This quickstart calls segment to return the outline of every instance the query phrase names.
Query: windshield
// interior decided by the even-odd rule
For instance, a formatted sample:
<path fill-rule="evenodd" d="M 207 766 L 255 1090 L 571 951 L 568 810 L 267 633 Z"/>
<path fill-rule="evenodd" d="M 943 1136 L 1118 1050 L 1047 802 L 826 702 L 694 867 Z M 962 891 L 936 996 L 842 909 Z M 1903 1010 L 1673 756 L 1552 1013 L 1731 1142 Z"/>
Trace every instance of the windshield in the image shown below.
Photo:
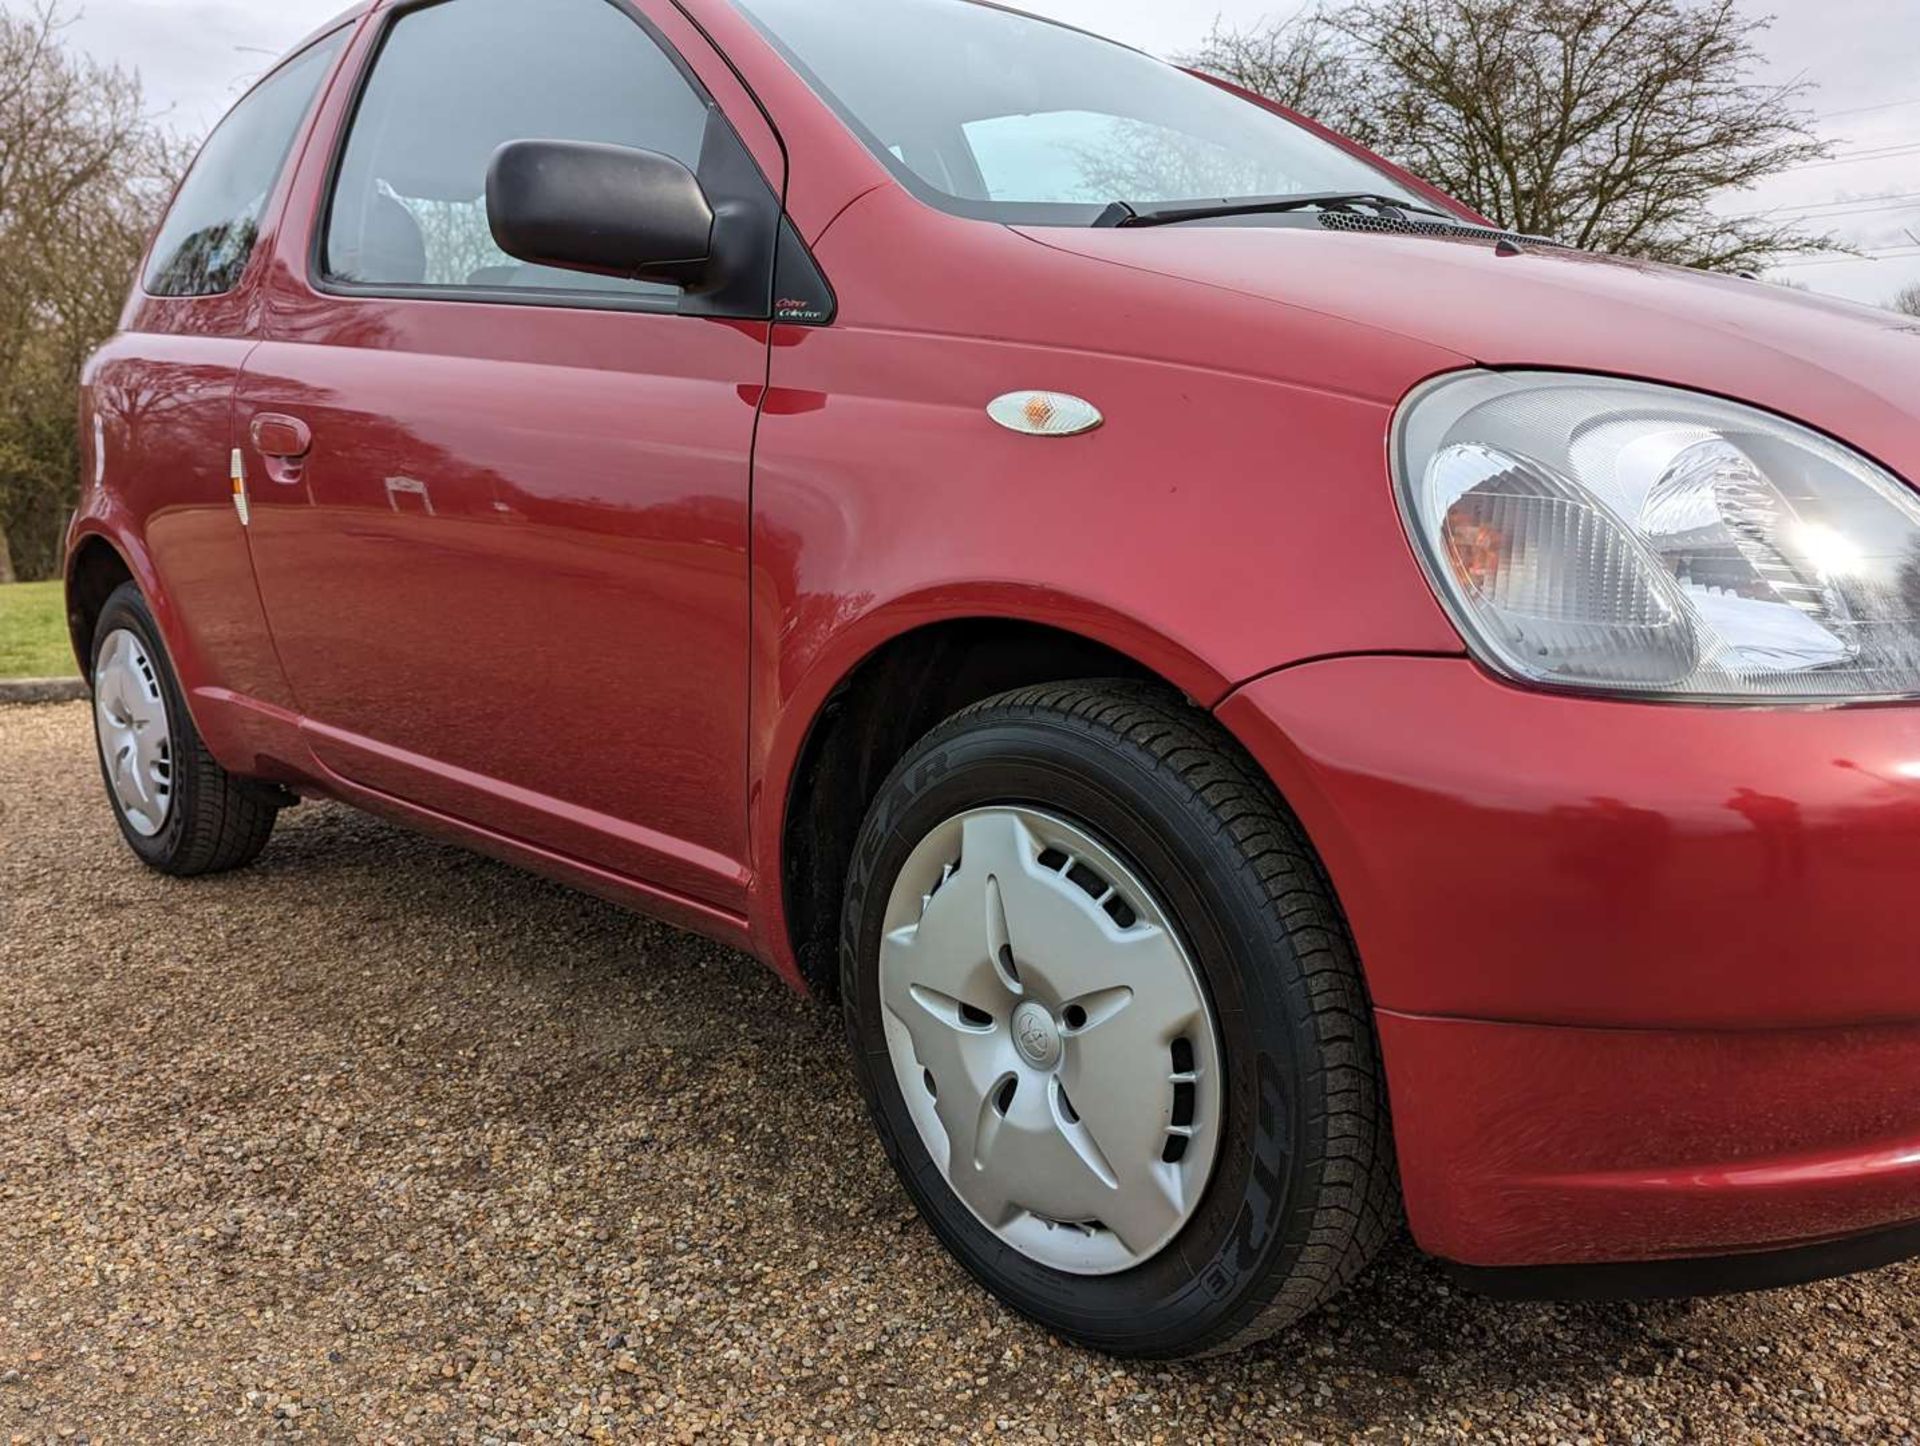
<path fill-rule="evenodd" d="M 916 195 L 949 211 L 1008 222 L 1090 225 L 1114 200 L 1147 206 L 1316 192 L 1367 192 L 1415 200 L 1403 184 L 1285 118 L 1142 53 L 1073 29 L 967 0 L 737 0 L 812 85 Z"/>

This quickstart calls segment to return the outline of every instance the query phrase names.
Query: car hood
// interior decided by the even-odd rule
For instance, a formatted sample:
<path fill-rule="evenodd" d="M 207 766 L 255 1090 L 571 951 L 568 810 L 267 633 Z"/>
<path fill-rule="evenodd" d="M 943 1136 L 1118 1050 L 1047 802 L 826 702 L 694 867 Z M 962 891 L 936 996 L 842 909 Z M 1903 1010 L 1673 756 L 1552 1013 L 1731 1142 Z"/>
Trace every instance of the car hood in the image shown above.
<path fill-rule="evenodd" d="M 1446 349 L 1483 365 L 1595 371 L 1706 391 L 1766 408 L 1833 434 L 1920 484 L 1920 322 L 1753 281 L 1542 246 L 1507 256 L 1480 242 L 1328 232 L 1302 228 L 1190 225 L 1146 230 L 1027 229 L 1029 239 L 1082 256 L 1328 315 Z"/>

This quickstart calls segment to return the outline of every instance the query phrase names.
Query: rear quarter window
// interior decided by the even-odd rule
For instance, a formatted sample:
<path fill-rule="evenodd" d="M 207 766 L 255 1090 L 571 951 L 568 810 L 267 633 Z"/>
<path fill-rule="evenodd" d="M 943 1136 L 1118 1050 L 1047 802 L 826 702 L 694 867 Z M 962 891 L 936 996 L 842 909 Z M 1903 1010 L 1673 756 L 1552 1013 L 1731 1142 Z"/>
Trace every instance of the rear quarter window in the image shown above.
<path fill-rule="evenodd" d="M 322 83 L 347 36 L 341 30 L 289 61 L 249 93 L 214 131 L 192 167 L 158 233 L 144 281 L 146 292 L 159 297 L 202 297 L 228 293 L 238 285 L 252 255 L 265 209 Z"/>

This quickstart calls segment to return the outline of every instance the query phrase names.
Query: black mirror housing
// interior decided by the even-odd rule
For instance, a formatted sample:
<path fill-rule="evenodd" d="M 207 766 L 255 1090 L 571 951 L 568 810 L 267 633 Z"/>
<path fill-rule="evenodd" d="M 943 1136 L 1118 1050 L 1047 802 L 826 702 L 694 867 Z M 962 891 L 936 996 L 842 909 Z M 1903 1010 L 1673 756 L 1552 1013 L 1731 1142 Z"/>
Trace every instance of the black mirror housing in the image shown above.
<path fill-rule="evenodd" d="M 715 212 L 697 176 L 683 163 L 658 152 L 590 142 L 521 139 L 502 146 L 491 162 L 487 178 L 488 217 L 495 242 L 508 256 L 532 264 L 622 278 L 690 286 L 702 281 L 712 262 Z"/>

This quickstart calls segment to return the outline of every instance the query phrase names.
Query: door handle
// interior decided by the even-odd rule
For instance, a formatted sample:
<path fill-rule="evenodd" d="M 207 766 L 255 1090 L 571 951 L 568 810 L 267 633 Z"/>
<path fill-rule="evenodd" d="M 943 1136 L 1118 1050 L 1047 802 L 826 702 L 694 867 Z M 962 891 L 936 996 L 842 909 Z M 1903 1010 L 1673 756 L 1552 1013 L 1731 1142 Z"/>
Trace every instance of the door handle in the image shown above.
<path fill-rule="evenodd" d="M 297 462 L 307 457 L 313 446 L 312 430 L 299 419 L 278 414 L 262 413 L 253 420 L 251 430 L 253 445 L 263 457 L 288 462 Z"/>
<path fill-rule="evenodd" d="M 296 485 L 301 482 L 305 461 L 312 449 L 313 439 L 310 427 L 295 417 L 263 412 L 255 417 L 250 428 L 251 442 L 264 459 L 266 473 L 272 481 L 285 485 Z"/>

